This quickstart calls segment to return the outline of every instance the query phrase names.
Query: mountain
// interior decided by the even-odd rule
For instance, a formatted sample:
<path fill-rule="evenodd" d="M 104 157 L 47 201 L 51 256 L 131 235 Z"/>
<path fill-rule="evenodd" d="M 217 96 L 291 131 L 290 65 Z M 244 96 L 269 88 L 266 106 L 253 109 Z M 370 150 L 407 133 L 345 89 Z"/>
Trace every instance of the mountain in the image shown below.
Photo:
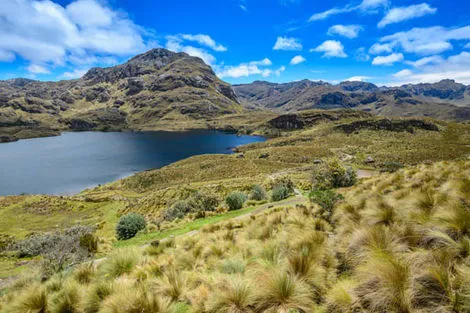
<path fill-rule="evenodd" d="M 378 87 L 373 84 L 364 82 L 343 82 L 337 85 L 333 85 L 322 81 L 317 82 L 306 80 L 302 81 L 278 84 L 261 81 L 256 81 L 250 84 L 234 85 L 234 89 L 239 99 L 245 107 L 253 109 L 267 109 L 282 112 L 287 112 L 317 108 L 322 109 L 351 108 L 362 110 L 383 116 L 426 116 L 443 119 L 466 120 L 470 119 L 470 87 L 451 80 L 446 80 L 433 84 L 406 85 L 392 88 Z"/>
<path fill-rule="evenodd" d="M 183 53 L 176 53 L 163 49 L 154 49 L 142 54 L 138 55 L 123 64 L 107 68 L 91 68 L 81 79 L 55 82 L 43 82 L 26 79 L 16 79 L 0 81 L 0 133 L 17 134 L 27 128 L 31 134 L 19 134 L 20 137 L 28 136 L 35 137 L 34 131 L 67 129 L 76 130 L 129 128 L 134 129 L 168 129 L 200 128 L 205 126 L 204 121 L 218 116 L 240 112 L 242 108 L 239 104 L 236 96 L 230 85 L 220 80 L 209 66 L 200 59 Z"/>

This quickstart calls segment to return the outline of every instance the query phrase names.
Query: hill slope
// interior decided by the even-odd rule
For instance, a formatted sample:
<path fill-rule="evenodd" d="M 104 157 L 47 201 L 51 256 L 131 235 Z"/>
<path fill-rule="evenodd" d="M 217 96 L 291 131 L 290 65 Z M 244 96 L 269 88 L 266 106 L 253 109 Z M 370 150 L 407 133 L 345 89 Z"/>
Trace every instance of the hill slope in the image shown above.
<path fill-rule="evenodd" d="M 315 82 L 306 80 L 295 82 L 278 84 L 261 81 L 256 81 L 250 84 L 234 85 L 234 89 L 243 105 L 249 108 L 276 110 L 281 112 L 302 110 L 314 108 L 318 109 L 351 108 L 363 110 L 380 115 L 389 116 L 425 116 L 443 119 L 464 120 L 470 119 L 470 87 L 457 83 L 452 80 L 444 80 L 435 84 L 406 85 L 394 88 L 378 87 L 370 83 L 360 82 L 343 82 L 337 85 L 333 85 L 325 82 Z"/>
<path fill-rule="evenodd" d="M 201 60 L 183 53 L 176 53 L 163 49 L 154 49 L 136 56 L 123 64 L 108 68 L 91 68 L 81 79 L 56 82 L 42 82 L 25 79 L 14 79 L 0 82 L 0 126 L 5 133 L 26 129 L 61 129 L 84 130 L 113 128 L 150 129 L 167 128 L 204 127 L 204 121 L 222 115 L 240 112 L 241 108 L 231 86 L 217 78 L 212 69 Z"/>

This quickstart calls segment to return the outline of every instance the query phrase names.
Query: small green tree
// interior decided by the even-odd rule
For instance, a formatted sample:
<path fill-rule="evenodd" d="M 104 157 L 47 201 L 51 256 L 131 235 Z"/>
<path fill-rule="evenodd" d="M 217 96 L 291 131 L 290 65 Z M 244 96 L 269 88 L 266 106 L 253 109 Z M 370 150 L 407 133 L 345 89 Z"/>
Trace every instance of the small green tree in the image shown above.
<path fill-rule="evenodd" d="M 331 218 L 335 204 L 339 201 L 343 199 L 343 195 L 339 194 L 332 190 L 326 190 L 316 189 L 311 191 L 309 195 L 310 201 L 317 204 L 321 207 L 322 211 L 322 215 L 328 220 Z"/>
<path fill-rule="evenodd" d="M 130 213 L 125 215 L 120 218 L 116 227 L 116 236 L 118 240 L 126 240 L 131 238 L 135 236 L 138 232 L 146 227 L 146 223 L 145 219 L 142 215 L 134 213 Z"/>
<path fill-rule="evenodd" d="M 252 188 L 250 196 L 250 199 L 258 201 L 265 200 L 266 198 L 266 192 L 264 188 L 259 185 L 254 185 Z"/>
<path fill-rule="evenodd" d="M 346 187 L 352 186 L 356 183 L 357 179 L 357 174 L 355 170 L 351 167 L 346 167 L 342 165 L 338 158 L 333 158 L 325 162 L 315 165 L 314 170 L 313 168 L 312 182 L 315 188 L 324 190 L 333 188 Z"/>
<path fill-rule="evenodd" d="M 229 209 L 229 211 L 238 210 L 242 208 L 244 203 L 245 202 L 247 197 L 246 196 L 244 193 L 240 192 L 231 192 L 233 193 L 229 194 L 225 200 L 226 203 Z"/>
<path fill-rule="evenodd" d="M 272 189 L 271 198 L 272 201 L 280 201 L 287 198 L 289 196 L 290 192 L 289 193 L 289 188 L 284 185 L 277 185 Z"/>
<path fill-rule="evenodd" d="M 178 218 L 180 219 L 184 217 L 187 213 L 189 213 L 191 209 L 187 201 L 183 200 L 180 200 L 176 202 L 169 208 L 164 212 L 163 213 L 163 219 L 167 221 L 172 221 Z"/>

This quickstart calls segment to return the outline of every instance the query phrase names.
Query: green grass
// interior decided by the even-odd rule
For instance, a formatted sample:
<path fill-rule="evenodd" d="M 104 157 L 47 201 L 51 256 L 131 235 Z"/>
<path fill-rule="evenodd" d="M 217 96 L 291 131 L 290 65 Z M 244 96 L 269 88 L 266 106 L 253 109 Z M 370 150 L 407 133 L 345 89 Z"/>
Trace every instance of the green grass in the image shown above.
<path fill-rule="evenodd" d="M 159 240 L 173 236 L 179 236 L 195 230 L 198 230 L 207 225 L 223 221 L 237 217 L 254 211 L 257 207 L 249 207 L 244 209 L 229 212 L 205 218 L 198 219 L 188 223 L 184 224 L 179 227 L 158 232 L 149 233 L 145 234 L 145 233 L 140 234 L 133 238 L 128 240 L 115 242 L 114 247 L 124 247 L 138 245 L 143 245 L 152 241 L 153 240 Z"/>

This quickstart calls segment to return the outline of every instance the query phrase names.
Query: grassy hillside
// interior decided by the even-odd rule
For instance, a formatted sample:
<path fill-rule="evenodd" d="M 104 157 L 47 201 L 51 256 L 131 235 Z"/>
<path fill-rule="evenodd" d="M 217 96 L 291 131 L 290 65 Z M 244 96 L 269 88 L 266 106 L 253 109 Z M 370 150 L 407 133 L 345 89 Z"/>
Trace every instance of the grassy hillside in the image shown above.
<path fill-rule="evenodd" d="M 345 198 L 335 209 L 331 217 L 318 205 L 309 203 L 292 207 L 276 208 L 259 215 L 207 226 L 199 233 L 160 241 L 159 245 L 150 246 L 144 249 L 128 248 L 117 250 L 107 258 L 94 264 L 84 264 L 70 271 L 57 274 L 42 284 L 34 275 L 18 280 L 2 298 L 2 312 L 277 312 L 467 312 L 470 308 L 470 237 L 470 212 L 468 200 L 470 196 L 470 161 L 460 161 L 418 166 L 368 179 L 353 188 L 341 190 Z"/>

